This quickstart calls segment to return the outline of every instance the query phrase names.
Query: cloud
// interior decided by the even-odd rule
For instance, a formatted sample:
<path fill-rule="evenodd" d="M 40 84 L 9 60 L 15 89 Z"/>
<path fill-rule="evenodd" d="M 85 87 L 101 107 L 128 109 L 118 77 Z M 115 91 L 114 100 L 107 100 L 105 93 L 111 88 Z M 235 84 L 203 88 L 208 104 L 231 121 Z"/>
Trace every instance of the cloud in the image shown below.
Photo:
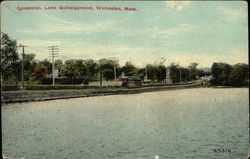
<path fill-rule="evenodd" d="M 111 30 L 115 27 L 116 23 L 116 21 L 106 21 L 101 23 L 87 24 L 83 24 L 76 22 L 69 22 L 69 21 L 66 23 L 56 23 L 56 25 L 49 25 L 34 29 L 35 30 L 21 30 L 16 32 L 25 33 L 33 34 L 50 33 L 56 33 L 71 34 L 88 33 L 92 33 L 106 31 Z"/>
<path fill-rule="evenodd" d="M 227 50 L 226 50 L 220 54 L 217 54 L 215 55 L 208 52 L 172 52 L 170 56 L 167 57 L 168 64 L 170 64 L 172 62 L 176 62 L 180 64 L 182 66 L 187 66 L 192 62 L 196 62 L 198 63 L 200 67 L 211 67 L 214 62 L 224 62 L 233 65 L 233 64 L 242 63 L 248 63 L 248 52 L 238 48 L 233 48 L 235 49 Z"/>
<path fill-rule="evenodd" d="M 70 50 L 70 54 L 72 57 L 83 58 L 83 59 L 90 58 L 97 60 L 114 56 L 118 58 L 121 65 L 124 65 L 126 61 L 130 61 L 134 63 L 137 67 L 144 67 L 147 63 L 153 64 L 157 61 L 159 61 L 161 57 L 167 58 L 166 65 L 170 65 L 173 62 L 179 63 L 182 66 L 187 67 L 190 63 L 195 62 L 199 63 L 199 67 L 211 67 L 214 62 L 225 62 L 230 64 L 243 63 L 248 63 L 247 58 L 248 57 L 247 53 L 235 50 L 226 54 L 221 54 L 211 55 L 210 53 L 176 52 L 172 52 L 164 49 L 154 48 L 144 48 L 140 47 L 136 48 L 123 46 L 98 46 L 94 45 L 89 47 L 84 49 L 84 50 L 79 48 L 74 50 Z"/>
<path fill-rule="evenodd" d="M 104 21 L 106 22 L 90 24 L 85 24 L 77 23 L 77 22 L 73 24 L 67 25 L 69 24 L 59 24 L 53 27 L 52 27 L 50 31 L 61 33 L 71 34 L 86 33 L 92 33 L 106 31 L 113 29 L 116 24 L 116 21 Z"/>
<path fill-rule="evenodd" d="M 218 13 L 221 13 L 221 17 L 219 17 L 223 20 L 229 20 L 227 19 L 233 20 L 231 19 L 237 20 L 246 19 L 248 14 L 246 13 L 248 13 L 247 8 L 247 6 L 241 6 L 241 7 L 237 9 L 233 9 L 228 7 L 221 6 L 216 9 L 220 12 Z"/>
<path fill-rule="evenodd" d="M 33 29 L 29 29 L 16 31 L 16 32 L 23 33 L 33 34 L 50 33 L 48 34 L 52 33 L 61 34 L 59 33 L 67 34 L 71 34 L 88 33 L 92 33 L 106 31 L 111 30 L 117 27 L 117 26 L 122 20 L 123 19 L 115 20 L 109 20 L 92 23 L 86 24 L 87 23 L 82 23 L 78 21 L 73 21 L 65 19 L 50 15 L 40 12 L 41 13 L 36 13 L 38 17 L 39 16 L 40 16 L 41 20 L 38 27 Z M 54 25 L 49 24 L 52 20 L 54 24 Z"/>
<path fill-rule="evenodd" d="M 62 43 L 61 41 L 57 40 L 19 40 L 19 42 L 23 44 L 27 44 L 32 47 L 35 46 L 35 47 L 40 46 L 40 47 L 44 46 L 59 45 Z"/>
<path fill-rule="evenodd" d="M 130 61 L 139 67 L 144 67 L 147 63 L 153 64 L 157 61 L 159 61 L 161 57 L 167 58 L 166 65 L 169 65 L 173 62 L 179 63 L 182 66 L 186 67 L 192 62 L 198 62 L 200 67 L 210 67 L 215 62 L 225 62 L 230 64 L 243 63 L 248 63 L 248 55 L 247 48 L 235 48 L 222 51 L 217 54 L 212 54 L 209 52 L 182 52 L 170 50 L 165 48 L 151 47 L 135 47 L 123 45 L 119 45 L 111 44 L 107 45 L 103 44 L 99 44 L 88 42 L 69 40 L 56 40 L 49 40 L 51 41 L 43 40 L 23 40 L 19 42 L 29 45 L 26 49 L 27 53 L 31 52 L 37 54 L 36 59 L 42 60 L 49 57 L 48 49 L 47 46 L 54 45 L 59 46 L 59 59 L 66 59 L 62 57 L 67 57 L 73 59 L 86 59 L 91 58 L 95 60 L 98 60 L 102 58 L 114 57 L 114 56 L 118 58 L 121 65 L 125 65 L 126 61 Z M 67 45 L 69 44 L 75 44 L 73 45 Z"/>
<path fill-rule="evenodd" d="M 248 63 L 248 54 L 246 49 L 235 48 L 233 49 L 221 51 L 217 54 L 212 54 L 208 52 L 177 52 L 169 50 L 165 48 L 151 47 L 132 47 L 132 46 L 109 44 L 110 45 L 98 44 L 89 42 L 75 41 L 73 46 L 66 45 L 74 40 L 56 41 L 31 40 L 29 41 L 23 41 L 21 42 L 30 43 L 31 48 L 39 49 L 38 44 L 41 50 L 45 51 L 42 53 L 34 51 L 39 59 L 43 59 L 48 57 L 47 48 L 40 46 L 41 44 L 48 46 L 51 45 L 59 45 L 59 59 L 62 56 L 74 59 L 78 58 L 82 59 L 86 59 L 91 58 L 95 60 L 98 60 L 102 58 L 114 57 L 114 56 L 118 58 L 121 65 L 124 65 L 126 61 L 130 61 L 137 65 L 137 66 L 142 67 L 149 63 L 153 64 L 162 57 L 167 58 L 167 65 L 173 62 L 177 62 L 182 66 L 188 66 L 192 62 L 198 62 L 201 67 L 210 67 L 215 62 L 225 62 L 230 64 L 243 63 Z M 29 47 L 26 49 L 29 50 Z"/>
<path fill-rule="evenodd" d="M 169 37 L 177 35 L 183 33 L 187 33 L 189 32 L 198 30 L 201 27 L 191 24 L 181 24 L 176 27 L 172 28 L 161 28 L 158 26 L 150 27 L 152 28 L 143 29 L 136 31 L 137 35 L 139 33 L 146 35 L 150 35 L 154 37 L 161 38 L 169 38 Z"/>
<path fill-rule="evenodd" d="M 188 1 L 167 1 L 166 4 L 167 7 L 171 9 L 176 9 L 174 10 L 180 11 L 186 7 L 192 2 Z"/>
<path fill-rule="evenodd" d="M 144 36 L 142 37 L 148 36 L 151 38 L 156 39 L 154 38 L 160 39 L 164 39 L 169 38 L 173 36 L 175 36 L 179 34 L 186 33 L 199 30 L 200 28 L 199 26 L 191 24 L 180 24 L 176 27 L 170 28 L 165 28 L 155 25 L 157 26 L 147 27 L 149 28 L 132 29 L 128 29 L 120 27 L 116 27 L 113 31 L 117 33 L 117 35 L 122 37 L 127 36 Z"/>
<path fill-rule="evenodd" d="M 60 50 L 64 50 L 60 53 L 65 56 L 69 56 L 69 51 L 72 58 L 81 58 L 85 59 L 90 58 L 97 60 L 101 59 L 102 58 L 106 58 L 114 56 L 118 58 L 121 65 L 125 64 L 126 61 L 131 61 L 135 63 L 136 65 L 141 66 L 146 62 L 152 62 L 152 52 L 156 49 L 152 48 L 136 47 L 131 47 L 119 45 L 97 45 L 93 43 L 94 44 L 88 44 L 80 47 L 74 48 L 63 48 Z"/>

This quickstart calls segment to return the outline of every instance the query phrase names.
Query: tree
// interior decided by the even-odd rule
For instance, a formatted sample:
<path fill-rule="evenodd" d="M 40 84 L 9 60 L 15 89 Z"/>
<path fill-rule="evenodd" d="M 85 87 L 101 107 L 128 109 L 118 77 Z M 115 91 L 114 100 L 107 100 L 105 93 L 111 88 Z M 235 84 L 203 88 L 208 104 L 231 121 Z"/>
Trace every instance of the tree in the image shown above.
<path fill-rule="evenodd" d="M 3 33 L 1 35 L 1 66 L 2 78 L 4 83 L 8 83 L 13 82 L 18 83 L 19 80 L 20 82 L 21 72 L 21 62 L 17 52 L 17 44 L 16 40 L 14 40 L 10 39 L 8 35 Z"/>
<path fill-rule="evenodd" d="M 73 60 L 73 64 L 76 68 L 78 70 L 79 74 L 78 76 L 83 77 L 83 76 L 87 76 L 87 72 L 88 73 L 86 65 L 82 59 L 75 59 L 77 60 Z"/>
<path fill-rule="evenodd" d="M 114 79 L 114 65 L 117 69 L 119 66 L 119 65 L 117 61 L 115 61 L 108 59 L 105 58 L 101 59 L 98 61 L 99 65 L 100 71 L 102 71 L 102 73 L 103 77 L 107 80 L 111 80 Z"/>
<path fill-rule="evenodd" d="M 62 76 L 74 78 L 79 77 L 86 77 L 88 72 L 87 69 L 87 67 L 85 63 L 84 64 L 84 60 L 80 59 L 69 59 L 71 60 L 66 60 L 64 65 L 61 68 L 60 73 Z"/>
<path fill-rule="evenodd" d="M 63 61 L 61 59 L 57 59 L 56 61 L 55 59 L 55 69 L 56 69 L 60 70 L 63 64 Z"/>
<path fill-rule="evenodd" d="M 169 67 L 170 71 L 170 77 L 173 83 L 177 83 L 180 82 L 180 66 L 178 64 L 172 63 L 171 63 Z"/>
<path fill-rule="evenodd" d="M 63 65 L 61 68 L 60 72 L 61 76 L 70 77 L 72 78 L 76 77 L 80 75 L 79 70 L 73 65 Z"/>
<path fill-rule="evenodd" d="M 153 81 L 157 80 L 156 79 L 156 69 L 155 65 L 149 64 L 146 65 L 147 73 L 147 78 Z"/>
<path fill-rule="evenodd" d="M 44 60 L 39 62 L 39 64 L 46 66 L 49 74 L 52 73 L 52 64 L 49 60 L 45 59 Z"/>
<path fill-rule="evenodd" d="M 122 67 L 122 72 L 123 72 L 125 76 L 135 76 L 137 71 L 137 69 L 134 64 L 130 61 L 125 62 L 127 63 Z"/>
<path fill-rule="evenodd" d="M 188 68 L 185 68 L 181 67 L 180 70 L 181 68 L 181 73 L 182 81 L 185 81 L 186 82 L 190 80 L 189 74 L 190 76 L 189 72 L 190 74 L 190 72 Z"/>
<path fill-rule="evenodd" d="M 249 66 L 246 64 L 236 64 L 235 66 L 234 64 L 232 71 L 231 71 L 229 76 L 230 84 L 233 86 L 241 86 L 248 85 L 249 83 Z"/>
<path fill-rule="evenodd" d="M 24 81 L 29 81 L 30 77 L 32 76 L 32 72 L 33 72 L 37 64 L 37 63 L 34 58 L 35 58 L 35 54 L 25 54 L 24 57 Z"/>
<path fill-rule="evenodd" d="M 86 59 L 88 60 L 84 60 L 84 63 L 86 67 L 87 71 L 87 76 L 88 76 L 90 80 L 93 80 L 94 76 L 97 75 L 98 71 L 98 65 L 95 61 L 91 59 Z"/>
<path fill-rule="evenodd" d="M 192 62 L 194 63 L 190 63 L 190 65 L 188 66 L 189 72 L 189 76 L 188 74 L 189 80 L 195 80 L 198 75 L 198 70 L 197 69 L 198 63 Z"/>
<path fill-rule="evenodd" d="M 35 68 L 33 73 L 32 74 L 33 79 L 36 80 L 40 81 L 40 83 L 42 79 L 47 77 L 48 73 L 48 71 L 47 67 L 42 64 L 38 64 Z"/>
<path fill-rule="evenodd" d="M 78 66 L 76 65 L 80 65 L 80 62 L 76 63 L 76 60 L 69 59 L 71 60 L 66 60 L 65 63 L 66 64 L 62 66 L 60 72 L 61 75 L 67 77 L 73 78 L 79 76 L 80 76 L 80 70 Z"/>
<path fill-rule="evenodd" d="M 228 64 L 224 63 L 213 63 L 213 64 L 211 68 L 211 73 L 213 77 L 213 79 L 211 81 L 212 84 L 215 85 L 221 85 L 226 86 L 230 85 L 229 76 L 232 70 L 232 66 Z"/>
<path fill-rule="evenodd" d="M 137 72 L 137 76 L 142 80 L 144 80 L 146 75 L 146 69 L 144 68 L 139 68 Z"/>
<path fill-rule="evenodd" d="M 158 82 L 161 82 L 165 80 L 166 78 L 166 67 L 162 64 L 160 64 L 156 66 L 156 78 Z"/>

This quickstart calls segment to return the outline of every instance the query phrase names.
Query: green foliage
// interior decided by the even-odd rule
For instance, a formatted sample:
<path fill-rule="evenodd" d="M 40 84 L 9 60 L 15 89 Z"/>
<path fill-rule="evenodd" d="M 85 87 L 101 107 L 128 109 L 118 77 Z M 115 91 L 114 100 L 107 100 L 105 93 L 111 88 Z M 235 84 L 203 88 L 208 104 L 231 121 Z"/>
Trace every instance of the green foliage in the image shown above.
<path fill-rule="evenodd" d="M 188 79 L 191 80 L 195 80 L 198 75 L 198 68 L 197 70 L 198 63 L 192 62 L 194 63 L 192 63 L 188 66 L 189 72 L 189 74 Z"/>
<path fill-rule="evenodd" d="M 33 70 L 36 63 L 34 57 L 35 59 L 35 54 L 25 54 L 24 57 L 24 70 Z"/>
<path fill-rule="evenodd" d="M 95 61 L 91 59 L 86 59 L 88 60 L 84 60 L 84 61 L 86 68 L 87 72 L 87 76 L 88 76 L 90 80 L 92 80 L 96 77 L 99 70 L 98 65 Z"/>
<path fill-rule="evenodd" d="M 187 68 L 185 68 L 181 67 L 181 74 L 182 82 L 186 82 L 191 80 L 190 75 L 190 70 Z M 197 72 L 199 72 L 198 70 Z M 199 75 L 198 74 L 198 76 L 199 76 Z M 196 76 L 195 75 L 195 77 L 196 77 Z"/>
<path fill-rule="evenodd" d="M 64 84 L 62 85 L 69 84 L 88 84 L 88 80 L 87 78 L 79 77 L 72 78 L 68 77 L 63 77 L 65 78 L 55 78 L 55 83 L 58 84 Z M 52 84 L 53 82 L 53 78 L 43 78 L 41 81 L 42 84 Z"/>
<path fill-rule="evenodd" d="M 174 63 L 170 64 L 170 68 L 169 66 L 170 70 L 170 76 L 173 83 L 177 83 L 180 82 L 180 71 L 179 67 L 181 67 L 177 64 Z"/>
<path fill-rule="evenodd" d="M 20 59 L 17 52 L 17 44 L 16 40 L 14 40 L 10 39 L 8 35 L 3 33 L 1 35 L 1 66 L 2 78 L 4 83 L 13 83 L 11 82 L 18 83 L 16 82 L 20 81 L 21 73 L 21 64 Z"/>
<path fill-rule="evenodd" d="M 146 69 L 144 68 L 138 68 L 137 72 L 137 76 L 142 80 L 144 80 L 146 75 Z"/>
<path fill-rule="evenodd" d="M 146 65 L 147 74 L 147 78 L 151 80 L 151 81 L 155 81 L 156 80 L 156 76 L 157 68 L 156 69 L 155 65 L 149 64 Z"/>
<path fill-rule="evenodd" d="M 151 64 L 147 64 L 145 69 L 141 69 L 140 72 L 141 76 L 140 74 L 141 77 L 145 77 L 145 74 L 141 71 L 147 70 L 147 76 L 149 80 L 157 82 L 161 82 L 165 80 L 166 76 L 166 69 L 164 65 L 162 64 L 160 64 L 156 65 L 158 64 L 153 65 Z"/>
<path fill-rule="evenodd" d="M 230 85 L 229 76 L 232 70 L 232 66 L 228 64 L 224 63 L 213 63 L 211 70 L 211 71 L 213 78 L 211 81 L 212 84 L 215 85 L 219 85 L 226 86 Z"/>
<path fill-rule="evenodd" d="M 33 73 L 32 74 L 33 79 L 36 80 L 40 81 L 44 78 L 46 78 L 48 74 L 48 70 L 47 67 L 42 64 L 38 64 L 35 68 Z"/>
<path fill-rule="evenodd" d="M 122 67 L 120 67 L 118 61 L 104 58 L 96 62 L 91 59 L 81 60 L 83 59 L 74 59 L 66 60 L 64 64 L 60 59 L 55 61 L 55 69 L 59 69 L 59 74 L 63 77 L 67 77 L 71 79 L 82 78 L 90 80 L 94 80 L 98 79 L 98 76 L 103 77 L 107 80 L 114 80 L 115 70 L 117 79 L 123 72 L 125 76 L 134 76 L 143 80 L 144 80 L 147 74 L 147 79 L 148 79 L 154 82 L 161 82 L 165 80 L 166 76 L 166 67 L 163 65 L 166 59 L 157 64 L 148 64 L 143 68 L 137 68 L 134 64 L 129 61 Z M 241 86 L 249 84 L 249 66 L 246 64 L 237 64 L 233 66 L 225 63 L 212 63 L 211 72 L 198 69 L 198 63 L 193 62 L 186 68 L 182 67 L 177 64 L 173 63 L 169 66 L 170 72 L 170 77 L 173 83 L 195 80 L 199 77 L 212 74 L 211 84 L 215 85 L 230 86 Z M 3 82 L 5 84 L 17 84 L 21 80 L 22 66 L 22 61 L 17 52 L 17 41 L 9 38 L 7 34 L 1 33 L 1 70 Z M 41 82 L 48 74 L 52 73 L 52 63 L 46 59 L 42 61 L 36 62 L 35 58 L 35 54 L 25 54 L 23 63 L 24 65 L 24 81 L 29 81 L 30 77 Z"/>
<path fill-rule="evenodd" d="M 1 86 L 3 92 L 4 91 L 16 91 L 20 90 L 20 86 L 16 85 L 3 85 L 5 86 Z"/>
<path fill-rule="evenodd" d="M 35 58 L 35 54 L 25 54 L 24 57 L 24 81 L 29 81 L 31 76 L 32 76 L 32 72 L 33 72 L 37 64 L 34 58 Z"/>
<path fill-rule="evenodd" d="M 52 73 L 52 63 L 46 59 L 44 59 L 44 60 L 39 62 L 40 65 L 42 65 L 46 66 L 47 69 L 49 74 Z"/>
<path fill-rule="evenodd" d="M 163 81 L 166 79 L 166 67 L 164 65 L 160 64 L 161 65 L 156 66 L 156 78 L 158 82 L 162 82 Z"/>
<path fill-rule="evenodd" d="M 215 63 L 212 65 L 211 72 L 213 78 L 211 82 L 213 85 L 232 86 L 245 86 L 249 85 L 249 66 L 246 64 L 237 64 L 233 66 L 230 65 L 225 63 Z"/>
<path fill-rule="evenodd" d="M 99 60 L 99 66 L 101 71 L 102 69 L 102 73 L 103 77 L 107 80 L 110 80 L 114 79 L 114 65 L 117 68 L 119 68 L 119 65 L 117 61 L 115 61 L 108 59 L 104 58 Z M 117 76 L 119 76 L 118 73 Z"/>
<path fill-rule="evenodd" d="M 234 65 L 232 70 L 229 75 L 229 80 L 231 85 L 234 86 L 245 86 L 249 84 L 249 66 L 245 64 L 236 64 L 238 65 Z"/>
<path fill-rule="evenodd" d="M 87 69 L 86 68 L 84 69 L 81 66 L 83 65 L 82 61 L 74 60 L 66 60 L 65 63 L 66 64 L 62 66 L 61 69 L 60 73 L 62 76 L 74 78 L 72 77 L 79 77 L 83 71 Z"/>
<path fill-rule="evenodd" d="M 131 61 L 127 61 L 126 63 L 122 68 L 122 70 L 125 76 L 135 76 L 137 72 L 137 68 L 136 67 Z"/>
<path fill-rule="evenodd" d="M 55 60 L 55 69 L 56 69 L 60 70 L 63 64 L 63 61 L 59 59 Z"/>

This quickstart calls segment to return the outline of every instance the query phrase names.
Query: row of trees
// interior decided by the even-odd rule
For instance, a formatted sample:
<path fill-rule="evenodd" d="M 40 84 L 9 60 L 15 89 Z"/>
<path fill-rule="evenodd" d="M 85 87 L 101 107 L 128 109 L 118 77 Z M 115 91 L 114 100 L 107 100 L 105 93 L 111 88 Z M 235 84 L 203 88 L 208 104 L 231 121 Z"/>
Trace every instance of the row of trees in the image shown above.
<path fill-rule="evenodd" d="M 249 85 L 249 65 L 242 63 L 241 63 L 234 65 L 233 66 L 226 63 L 213 63 L 211 70 L 211 71 L 213 78 L 210 82 L 214 85 L 231 86 L 245 86 Z"/>
<path fill-rule="evenodd" d="M 69 59 L 64 62 L 59 59 L 55 61 L 55 67 L 59 72 L 59 76 L 64 77 L 76 78 L 79 77 L 85 77 L 91 80 L 99 80 L 100 76 L 100 71 L 105 80 L 114 80 L 114 73 L 118 77 L 122 75 L 129 76 L 136 76 L 142 79 L 142 80 L 146 78 L 152 81 L 157 82 L 161 82 L 165 80 L 166 76 L 166 67 L 162 63 L 151 65 L 153 64 L 148 64 L 143 68 L 136 67 L 132 62 L 128 61 L 124 66 L 120 66 L 118 62 L 110 59 L 103 58 L 98 61 L 94 61 L 93 59 Z M 47 76 L 52 73 L 52 63 L 47 59 L 40 61 L 35 59 L 35 54 L 25 54 L 22 62 L 22 60 L 17 51 L 17 41 L 10 39 L 8 35 L 3 33 L 1 39 L 1 50 L 2 54 L 1 58 L 2 74 L 2 79 L 4 83 L 18 83 L 21 79 L 22 67 L 22 63 L 23 61 L 24 74 L 24 81 L 40 81 Z M 188 81 L 193 80 L 197 78 L 197 76 L 202 76 L 206 74 L 203 70 L 197 69 L 197 63 L 191 63 L 189 67 L 185 68 L 178 65 L 179 64 L 172 63 L 169 68 L 170 68 L 170 73 L 172 80 L 174 83 L 182 81 Z"/>
<path fill-rule="evenodd" d="M 100 80 L 100 73 L 105 80 L 114 80 L 114 73 L 118 78 L 122 75 L 127 76 L 137 76 L 143 80 L 148 79 L 154 82 L 163 82 L 166 78 L 166 67 L 163 63 L 153 64 L 148 64 L 144 67 L 140 68 L 135 65 L 130 61 L 126 62 L 124 66 L 120 66 L 118 62 L 111 59 L 104 58 L 97 61 L 90 59 L 70 59 L 63 62 L 63 61 L 59 59 L 55 61 L 55 67 L 59 72 L 59 76 L 63 77 L 78 78 L 86 78 L 91 81 Z M 1 67 L 2 81 L 5 83 L 17 83 L 21 81 L 22 69 L 22 62 L 23 62 L 24 74 L 24 81 L 40 81 L 44 78 L 48 77 L 48 75 L 52 73 L 52 63 L 47 59 L 40 61 L 35 59 L 35 54 L 25 54 L 23 61 L 20 57 L 17 51 L 17 42 L 9 38 L 7 34 L 2 33 L 1 40 Z M 247 64 L 239 64 L 232 66 L 225 63 L 214 63 L 211 69 L 211 71 L 213 78 L 211 82 L 214 85 L 234 85 L 232 86 L 246 85 L 249 79 L 248 72 L 249 72 Z M 187 67 L 183 67 L 175 63 L 171 63 L 168 67 L 170 71 L 170 76 L 173 83 L 188 81 L 194 80 L 205 75 L 210 75 L 210 72 L 202 69 L 198 69 L 198 63 L 192 63 Z"/>

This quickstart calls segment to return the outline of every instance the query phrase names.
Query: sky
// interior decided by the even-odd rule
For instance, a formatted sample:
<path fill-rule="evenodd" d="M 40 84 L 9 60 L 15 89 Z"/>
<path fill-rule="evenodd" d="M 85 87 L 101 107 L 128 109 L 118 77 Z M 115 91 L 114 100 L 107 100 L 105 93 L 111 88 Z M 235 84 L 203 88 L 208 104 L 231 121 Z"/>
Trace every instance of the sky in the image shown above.
<path fill-rule="evenodd" d="M 57 59 L 87 59 L 91 58 L 97 60 L 104 58 L 117 57 L 121 65 L 124 65 L 126 61 L 130 61 L 140 68 L 149 63 L 153 64 L 159 62 L 164 58 L 166 59 L 165 66 L 174 62 L 186 67 L 192 62 L 197 62 L 200 67 L 211 67 L 214 62 L 223 62 L 231 64 L 242 63 L 248 63 L 248 38 L 247 3 L 243 1 L 103 1 L 6 1 L 1 3 L 1 31 L 8 34 L 11 39 L 16 39 L 18 44 L 26 45 L 25 53 L 34 53 L 37 60 L 50 59 L 48 48 L 50 46 L 58 46 L 59 52 Z M 88 7 L 92 6 L 94 10 L 60 10 L 59 6 L 75 6 Z M 96 6 L 107 7 L 120 7 L 122 11 L 106 10 L 97 10 Z M 41 10 L 18 10 L 17 7 L 41 7 Z M 136 11 L 126 11 L 123 7 L 136 8 Z M 58 7 L 54 10 L 47 10 L 44 8 L 51 6 Z"/>

